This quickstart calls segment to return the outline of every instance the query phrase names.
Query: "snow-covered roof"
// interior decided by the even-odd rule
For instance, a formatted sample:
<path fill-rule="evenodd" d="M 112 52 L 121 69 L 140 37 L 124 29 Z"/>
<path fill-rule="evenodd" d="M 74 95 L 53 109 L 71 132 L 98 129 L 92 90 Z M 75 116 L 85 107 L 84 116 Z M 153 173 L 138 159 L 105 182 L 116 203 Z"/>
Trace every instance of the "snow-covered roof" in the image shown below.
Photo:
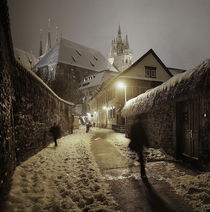
<path fill-rule="evenodd" d="M 117 71 L 100 52 L 91 48 L 82 45 L 62 38 L 40 59 L 41 60 L 37 63 L 36 67 L 50 66 L 54 67 L 56 63 L 61 63 L 78 67 L 86 69 L 100 72 L 101 71 L 108 70 L 112 71 L 117 72 Z"/>
<path fill-rule="evenodd" d="M 169 76 L 173 76 L 171 73 L 162 61 L 157 55 L 154 51 L 155 50 L 151 49 L 148 51 L 137 60 L 136 61 L 135 63 L 134 63 L 125 70 L 118 75 L 121 76 L 119 75 L 124 74 L 131 70 L 131 69 L 143 61 L 144 57 L 145 58 L 150 54 L 152 54 L 154 57 L 159 63 L 162 67 L 168 74 Z"/>
<path fill-rule="evenodd" d="M 182 73 L 186 71 L 187 70 L 181 69 L 176 68 L 168 67 L 169 72 L 174 76 L 174 75 Z"/>
<path fill-rule="evenodd" d="M 113 72 L 103 71 L 98 73 L 97 73 L 86 77 L 84 80 L 81 84 L 81 85 L 80 89 L 84 89 L 97 86 L 102 85 L 103 82 L 107 80 L 112 76 L 113 76 L 114 73 Z"/>
<path fill-rule="evenodd" d="M 207 89 L 208 85 L 210 88 L 210 83 L 207 81 L 209 80 L 207 76 L 210 72 L 210 59 L 207 59 L 202 63 L 194 69 L 185 72 L 181 74 L 178 74 L 171 78 L 169 80 L 157 87 L 134 98 L 127 101 L 122 111 L 122 116 L 134 116 L 138 114 L 144 113 L 154 108 L 163 103 L 174 99 L 182 94 L 186 94 L 193 90 L 198 89 L 202 90 Z"/>
<path fill-rule="evenodd" d="M 33 54 L 17 48 L 14 49 L 14 54 L 16 59 L 24 68 L 28 69 L 32 69 L 32 68 L 38 61 L 38 60 Z"/>

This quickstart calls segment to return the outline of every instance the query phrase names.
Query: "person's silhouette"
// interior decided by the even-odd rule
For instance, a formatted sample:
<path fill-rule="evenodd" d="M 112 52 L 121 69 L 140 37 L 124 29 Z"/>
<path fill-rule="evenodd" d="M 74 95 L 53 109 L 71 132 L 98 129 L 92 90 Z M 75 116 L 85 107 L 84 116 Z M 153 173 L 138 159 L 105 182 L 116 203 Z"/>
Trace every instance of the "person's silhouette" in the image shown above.
<path fill-rule="evenodd" d="M 90 121 L 89 120 L 86 124 L 86 133 L 88 133 L 90 129 L 91 125 L 92 126 Z"/>
<path fill-rule="evenodd" d="M 58 126 L 55 122 L 51 128 L 50 127 L 50 132 L 54 140 L 55 146 L 57 146 L 57 140 L 61 135 L 61 130 L 59 126 Z"/>
<path fill-rule="evenodd" d="M 141 122 L 141 118 L 139 117 L 137 117 L 134 123 L 131 127 L 130 132 L 130 137 L 131 141 L 129 145 L 129 148 L 137 153 L 139 157 L 140 165 L 141 172 L 140 173 L 142 178 L 146 177 L 145 166 L 145 161 L 143 155 L 143 150 L 145 146 L 148 147 L 149 147 L 149 143 L 144 129 Z"/>

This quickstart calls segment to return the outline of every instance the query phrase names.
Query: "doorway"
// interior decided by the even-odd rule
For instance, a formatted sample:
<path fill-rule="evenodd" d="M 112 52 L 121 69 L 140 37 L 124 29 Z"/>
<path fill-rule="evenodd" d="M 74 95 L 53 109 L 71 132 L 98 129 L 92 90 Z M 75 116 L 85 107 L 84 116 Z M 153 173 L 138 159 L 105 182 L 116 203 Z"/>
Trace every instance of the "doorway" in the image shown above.
<path fill-rule="evenodd" d="M 176 113 L 177 119 L 177 156 L 180 158 L 185 159 L 198 160 L 199 154 L 199 104 L 199 100 L 187 100 L 189 101 L 185 101 L 177 103 L 177 109 Z"/>

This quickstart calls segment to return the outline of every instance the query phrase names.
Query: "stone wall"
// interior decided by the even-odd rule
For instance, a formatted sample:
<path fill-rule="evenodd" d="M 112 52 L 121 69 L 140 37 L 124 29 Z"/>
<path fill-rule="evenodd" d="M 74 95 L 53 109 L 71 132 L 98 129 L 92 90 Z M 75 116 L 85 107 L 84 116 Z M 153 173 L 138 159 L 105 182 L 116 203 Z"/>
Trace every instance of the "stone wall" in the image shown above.
<path fill-rule="evenodd" d="M 7 26 L 9 25 L 8 18 L 8 10 L 6 6 L 6 1 L 2 0 L 0 3 L 0 196 L 6 189 L 10 178 L 13 172 L 15 166 L 14 139 L 13 134 L 14 136 L 13 130 L 14 130 L 13 126 L 12 105 L 12 98 L 13 94 L 12 83 L 10 74 L 12 70 L 11 63 L 11 53 L 10 32 Z"/>
<path fill-rule="evenodd" d="M 210 93 L 209 91 L 204 94 L 196 92 L 193 94 L 185 96 L 183 94 L 182 98 L 169 102 L 164 103 L 160 105 L 157 109 L 152 109 L 145 113 L 141 114 L 141 119 L 145 129 L 148 139 L 150 143 L 151 147 L 164 149 L 164 151 L 170 155 L 174 156 L 175 158 L 179 158 L 179 139 L 177 117 L 181 115 L 177 113 L 177 104 L 183 101 L 188 101 L 191 99 L 197 99 L 199 103 L 199 109 L 197 112 L 199 117 L 198 122 L 199 129 L 198 130 L 198 152 L 199 166 L 204 165 L 210 161 L 210 100 Z M 134 117 L 129 117 L 127 121 L 128 133 L 130 127 L 134 121 Z"/>
<path fill-rule="evenodd" d="M 2 0 L 0 3 L 0 130 L 0 211 L 1 209 L 1 201 L 3 201 L 10 184 L 13 172 L 17 164 L 31 156 L 43 148 L 48 144 L 53 141 L 49 134 L 49 129 L 55 121 L 59 124 L 62 130 L 62 135 L 70 133 L 71 129 L 72 119 L 71 121 L 73 104 L 63 100 L 56 95 L 45 83 L 31 71 L 25 69 L 16 62 L 14 58 L 7 4 L 7 0 Z"/>
<path fill-rule="evenodd" d="M 141 115 L 141 119 L 145 129 L 147 137 L 151 147 L 158 148 L 163 148 L 165 152 L 166 152 L 171 155 L 176 156 L 176 119 L 175 114 L 176 116 L 175 106 L 172 102 L 171 104 L 163 104 L 162 106 L 155 110 L 151 110 L 147 113 Z M 135 119 L 132 117 L 127 119 L 128 131 L 128 138 L 129 136 L 129 129 L 130 127 L 133 123 Z"/>
<path fill-rule="evenodd" d="M 158 109 L 150 111 L 150 112 L 143 115 L 143 121 L 145 129 L 147 133 L 148 138 L 151 145 L 152 146 L 158 148 L 162 148 L 169 154 L 175 156 L 175 144 L 176 146 L 175 136 L 174 136 L 176 132 L 175 129 L 176 123 L 175 110 L 175 106 L 172 104 L 165 105 L 167 104 L 163 105 Z"/>
<path fill-rule="evenodd" d="M 18 163 L 30 156 L 47 145 L 52 139 L 49 134 L 49 129 L 55 122 L 58 123 L 61 128 L 64 135 L 70 133 L 71 126 L 72 122 L 71 118 L 72 108 L 73 104 L 66 102 L 58 97 L 33 73 L 24 69 L 24 68 L 17 64 L 13 72 L 13 81 L 14 93 L 13 106 L 15 133 L 15 143 L 16 158 Z"/>

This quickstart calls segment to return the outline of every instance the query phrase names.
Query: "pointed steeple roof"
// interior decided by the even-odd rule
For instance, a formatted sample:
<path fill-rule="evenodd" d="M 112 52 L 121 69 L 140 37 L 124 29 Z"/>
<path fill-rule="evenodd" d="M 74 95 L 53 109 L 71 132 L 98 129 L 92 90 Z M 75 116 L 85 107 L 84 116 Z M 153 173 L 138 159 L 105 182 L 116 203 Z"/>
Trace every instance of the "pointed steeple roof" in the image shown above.
<path fill-rule="evenodd" d="M 120 24 L 118 28 L 117 42 L 121 43 L 122 41 L 121 33 L 121 29 Z"/>
<path fill-rule="evenodd" d="M 128 35 L 126 33 L 125 45 L 125 49 L 129 49 L 129 48 Z"/>
<path fill-rule="evenodd" d="M 46 47 L 45 52 L 47 52 L 50 48 L 51 50 L 51 37 L 50 28 L 51 24 L 51 20 L 49 17 L 48 22 L 48 32 L 47 36 Z"/>
<path fill-rule="evenodd" d="M 121 35 L 121 28 L 119 24 L 118 31 L 118 35 Z"/>
<path fill-rule="evenodd" d="M 58 41 L 58 26 L 56 26 L 56 44 Z"/>
<path fill-rule="evenodd" d="M 43 55 L 43 51 L 42 38 L 42 29 L 40 29 L 40 41 L 39 52 L 39 56 Z"/>

